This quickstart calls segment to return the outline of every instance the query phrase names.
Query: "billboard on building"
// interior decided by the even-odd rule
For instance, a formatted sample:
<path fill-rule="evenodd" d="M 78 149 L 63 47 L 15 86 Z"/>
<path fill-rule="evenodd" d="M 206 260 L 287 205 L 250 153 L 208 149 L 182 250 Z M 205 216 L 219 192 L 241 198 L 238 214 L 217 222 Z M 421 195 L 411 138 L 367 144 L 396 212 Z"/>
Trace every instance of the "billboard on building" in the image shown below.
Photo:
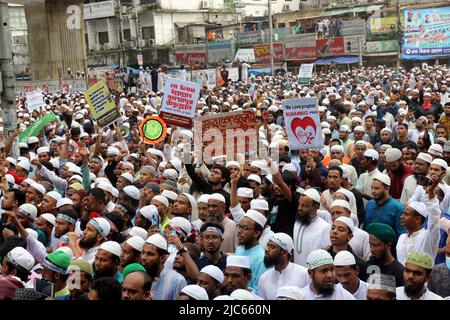
<path fill-rule="evenodd" d="M 443 7 L 439 8 L 424 9 L 412 10 L 404 10 L 404 31 L 402 51 L 402 58 L 408 60 L 419 60 L 432 59 L 450 54 L 450 7 Z"/>
<path fill-rule="evenodd" d="M 263 42 L 264 32 L 261 30 L 257 31 L 239 32 L 237 34 L 237 41 L 239 45 L 243 46 L 256 44 L 261 43 Z"/>
<path fill-rule="evenodd" d="M 316 51 L 316 34 L 299 34 L 294 38 L 289 38 L 289 40 L 285 40 L 285 60 L 313 60 L 317 58 Z"/>
<path fill-rule="evenodd" d="M 208 63 L 213 63 L 222 61 L 224 59 L 232 59 L 234 58 L 235 50 L 234 42 L 231 40 L 224 40 L 222 41 L 215 41 L 207 42 L 207 47 Z"/>
<path fill-rule="evenodd" d="M 394 52 L 398 50 L 398 41 L 396 40 L 387 40 L 383 41 L 374 41 L 366 42 L 366 53 L 371 53 L 390 52 Z"/>
<path fill-rule="evenodd" d="M 320 57 L 331 56 L 335 55 L 344 54 L 345 52 L 344 41 L 344 37 L 334 37 L 336 38 L 332 38 L 318 39 L 316 40 L 316 44 L 317 56 Z"/>
<path fill-rule="evenodd" d="M 206 48 L 205 44 L 200 44 L 196 45 L 177 45 L 175 48 L 175 55 L 176 63 L 181 66 L 182 65 L 203 65 L 207 63 L 207 57 Z"/>
<path fill-rule="evenodd" d="M 384 34 L 395 33 L 397 30 L 397 16 L 389 16 L 385 17 L 374 17 L 369 19 L 369 31 L 371 35 L 379 35 Z"/>
<path fill-rule="evenodd" d="M 340 30 L 340 36 L 362 35 L 365 35 L 366 31 L 366 27 L 365 20 L 363 19 L 356 19 L 352 20 L 346 20 L 342 21 L 342 24 Z"/>
<path fill-rule="evenodd" d="M 270 62 L 270 56 L 272 55 L 270 45 L 268 44 L 259 44 L 253 46 L 255 57 L 256 62 L 259 63 Z M 273 51 L 274 60 L 276 62 L 281 62 L 284 60 L 284 56 L 283 43 L 279 42 L 273 44 L 274 53 Z"/>

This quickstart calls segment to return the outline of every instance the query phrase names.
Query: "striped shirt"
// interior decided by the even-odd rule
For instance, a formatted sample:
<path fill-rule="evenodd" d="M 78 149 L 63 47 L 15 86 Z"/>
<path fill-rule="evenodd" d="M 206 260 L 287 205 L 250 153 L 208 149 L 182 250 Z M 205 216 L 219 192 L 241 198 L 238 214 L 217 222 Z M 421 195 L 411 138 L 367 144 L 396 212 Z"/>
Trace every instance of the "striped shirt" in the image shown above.
<path fill-rule="evenodd" d="M 154 300 L 176 300 L 180 292 L 187 284 L 185 278 L 180 274 L 175 271 L 170 269 L 164 268 L 159 277 L 155 277 L 152 284 L 151 292 Z"/>

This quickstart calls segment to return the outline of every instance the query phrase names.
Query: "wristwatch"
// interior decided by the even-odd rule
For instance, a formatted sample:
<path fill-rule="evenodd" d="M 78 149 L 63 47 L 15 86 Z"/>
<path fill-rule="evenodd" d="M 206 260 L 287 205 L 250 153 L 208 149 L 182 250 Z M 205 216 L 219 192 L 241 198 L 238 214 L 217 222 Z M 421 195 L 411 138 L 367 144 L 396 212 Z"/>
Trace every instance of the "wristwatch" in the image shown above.
<path fill-rule="evenodd" d="M 188 252 L 188 250 L 184 245 L 178 252 L 178 254 L 182 254 L 186 252 Z"/>

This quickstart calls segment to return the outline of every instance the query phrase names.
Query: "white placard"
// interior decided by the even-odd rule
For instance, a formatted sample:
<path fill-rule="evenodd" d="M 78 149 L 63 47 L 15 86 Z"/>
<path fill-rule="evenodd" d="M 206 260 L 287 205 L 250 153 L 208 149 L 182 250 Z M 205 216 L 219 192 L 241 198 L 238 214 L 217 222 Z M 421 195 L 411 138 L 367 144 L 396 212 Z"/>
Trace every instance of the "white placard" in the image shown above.
<path fill-rule="evenodd" d="M 26 97 L 27 106 L 29 113 L 33 112 L 35 110 L 39 110 L 39 106 L 40 107 L 45 105 L 44 101 L 44 97 L 41 91 L 34 91 L 27 94 Z"/>

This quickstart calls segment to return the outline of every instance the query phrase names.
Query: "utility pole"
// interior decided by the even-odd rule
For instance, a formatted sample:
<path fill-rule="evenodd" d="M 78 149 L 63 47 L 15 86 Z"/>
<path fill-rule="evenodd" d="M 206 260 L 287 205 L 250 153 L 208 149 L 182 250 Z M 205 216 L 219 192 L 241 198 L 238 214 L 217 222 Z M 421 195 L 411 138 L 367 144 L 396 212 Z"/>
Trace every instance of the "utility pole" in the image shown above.
<path fill-rule="evenodd" d="M 401 52 L 402 36 L 402 32 L 400 14 L 401 14 L 400 5 L 400 0 L 396 0 L 397 23 L 398 45 L 397 54 L 397 63 L 396 68 L 398 73 L 399 72 L 401 64 Z"/>
<path fill-rule="evenodd" d="M 124 31 L 123 22 L 122 9 L 121 0 L 118 0 L 119 10 L 120 27 L 121 35 L 121 56 L 122 60 L 121 67 L 123 68 L 124 66 L 127 67 L 125 59 L 125 44 Z"/>
<path fill-rule="evenodd" d="M 17 116 L 15 108 L 15 74 L 14 70 L 12 46 L 11 31 L 9 23 L 9 13 L 8 4 L 4 2 L 0 2 L 0 68 L 3 86 L 1 93 L 1 107 L 3 114 L 3 129 L 5 136 L 9 137 L 16 128 Z"/>
<path fill-rule="evenodd" d="M 272 15 L 271 6 L 271 0 L 268 0 L 268 6 L 269 26 L 269 34 L 270 52 L 271 52 L 270 56 L 270 60 L 271 74 L 274 75 L 275 75 L 274 61 L 274 56 L 273 37 Z"/>

